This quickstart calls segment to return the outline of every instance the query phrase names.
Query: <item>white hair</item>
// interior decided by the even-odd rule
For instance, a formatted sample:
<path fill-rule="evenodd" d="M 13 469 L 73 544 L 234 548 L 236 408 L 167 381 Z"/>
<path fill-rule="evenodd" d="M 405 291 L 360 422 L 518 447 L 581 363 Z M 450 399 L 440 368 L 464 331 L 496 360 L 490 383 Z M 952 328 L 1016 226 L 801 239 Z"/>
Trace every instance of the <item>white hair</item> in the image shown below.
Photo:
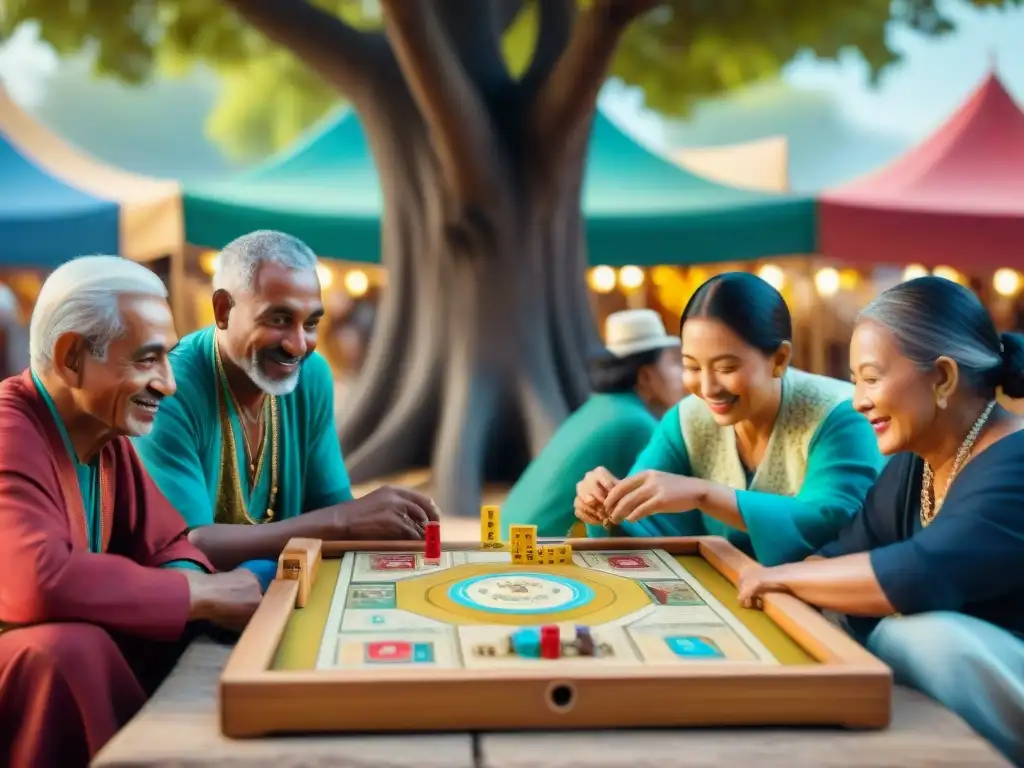
<path fill-rule="evenodd" d="M 33 310 L 30 323 L 30 364 L 34 370 L 43 371 L 51 367 L 55 343 L 64 333 L 73 332 L 81 334 L 88 344 L 91 354 L 99 360 L 105 360 L 109 345 L 126 331 L 118 300 L 125 295 L 151 296 L 167 299 L 168 291 L 160 277 L 143 265 L 118 256 L 85 256 L 66 262 L 51 273 L 43 284 Z"/>
<path fill-rule="evenodd" d="M 252 289 L 258 270 L 268 262 L 293 270 L 315 270 L 317 266 L 317 257 L 307 245 L 296 237 L 278 231 L 260 230 L 238 237 L 223 248 L 217 258 L 212 283 L 214 290 L 224 289 L 230 292 L 244 292 Z"/>

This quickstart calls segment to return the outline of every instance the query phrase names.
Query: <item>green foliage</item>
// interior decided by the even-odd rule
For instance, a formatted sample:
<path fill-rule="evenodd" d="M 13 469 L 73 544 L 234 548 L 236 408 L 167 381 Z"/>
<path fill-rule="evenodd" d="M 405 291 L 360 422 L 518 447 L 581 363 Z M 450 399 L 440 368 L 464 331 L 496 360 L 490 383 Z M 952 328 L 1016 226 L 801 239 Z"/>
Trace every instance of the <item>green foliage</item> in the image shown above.
<path fill-rule="evenodd" d="M 836 60 L 845 52 L 858 52 L 868 66 L 873 83 L 887 68 L 900 60 L 899 53 L 888 46 L 887 27 L 891 21 L 927 36 L 943 36 L 955 30 L 951 20 L 940 11 L 949 4 L 932 0 L 681 0 L 669 3 L 670 12 L 654 11 L 636 22 L 624 40 L 611 75 L 644 89 L 646 106 L 669 116 L 685 116 L 697 101 L 749 84 L 774 78 L 788 62 L 801 53 L 810 53 L 822 60 Z M 1021 5 L 1021 0 L 960 0 L 978 7 Z"/>
<path fill-rule="evenodd" d="M 60 54 L 93 51 L 96 74 L 141 84 L 156 71 L 174 75 L 187 72 L 193 62 L 204 61 L 218 70 L 224 79 L 224 93 L 207 126 L 212 137 L 235 157 L 259 157 L 286 145 L 342 99 L 291 54 L 273 45 L 214 0 L 3 0 L 6 12 L 0 16 L 0 40 L 21 22 L 37 21 L 43 38 Z M 647 107 L 681 117 L 703 98 L 776 76 L 791 58 L 806 51 L 822 59 L 836 59 L 846 51 L 858 51 L 876 78 L 900 57 L 888 45 L 886 27 L 891 20 L 926 35 L 948 35 L 953 25 L 941 12 L 942 0 L 673 0 L 636 22 L 624 39 L 611 74 L 644 90 Z M 522 13 L 506 34 L 503 49 L 512 73 L 522 72 L 531 57 L 537 32 L 536 0 L 527 0 Z M 318 4 L 359 27 L 372 27 L 380 23 L 371 12 L 374 0 L 314 0 Z M 1020 5 L 1024 0 L 958 0 L 979 7 Z"/>

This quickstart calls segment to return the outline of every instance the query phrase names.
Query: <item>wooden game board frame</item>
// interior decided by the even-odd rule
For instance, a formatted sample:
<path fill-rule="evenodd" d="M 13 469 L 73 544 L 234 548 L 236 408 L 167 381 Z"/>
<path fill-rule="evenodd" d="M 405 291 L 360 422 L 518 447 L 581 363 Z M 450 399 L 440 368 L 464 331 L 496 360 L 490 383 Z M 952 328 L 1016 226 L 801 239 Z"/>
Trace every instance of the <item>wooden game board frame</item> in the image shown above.
<path fill-rule="evenodd" d="M 887 728 L 891 719 L 892 675 L 891 670 L 810 606 L 787 594 L 768 594 L 763 611 L 819 664 L 807 665 L 768 665 L 753 663 L 624 666 L 543 664 L 531 669 L 421 669 L 415 668 L 287 671 L 270 668 L 292 611 L 304 603 L 321 558 L 362 551 L 420 551 L 424 542 L 332 542 L 296 538 L 281 555 L 278 574 L 232 652 L 219 680 L 221 728 L 226 737 L 243 738 L 300 733 L 509 730 L 638 727 L 828 725 L 870 729 Z M 735 585 L 740 572 L 754 562 L 724 539 L 717 537 L 569 539 L 574 551 L 661 549 L 673 555 L 699 555 Z M 479 550 L 481 545 L 444 543 L 445 550 Z"/>

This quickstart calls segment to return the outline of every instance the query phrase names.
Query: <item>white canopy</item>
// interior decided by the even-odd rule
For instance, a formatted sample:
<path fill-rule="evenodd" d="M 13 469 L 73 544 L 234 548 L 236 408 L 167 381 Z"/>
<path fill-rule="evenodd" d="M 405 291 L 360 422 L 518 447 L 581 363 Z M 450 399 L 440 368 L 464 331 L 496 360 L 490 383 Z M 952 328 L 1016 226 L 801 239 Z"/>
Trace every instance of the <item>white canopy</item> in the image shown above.
<path fill-rule="evenodd" d="M 738 188 L 771 192 L 789 192 L 788 153 L 788 142 L 786 136 L 777 136 L 731 145 L 678 149 L 673 151 L 671 157 L 677 164 L 694 173 L 717 182 Z"/>

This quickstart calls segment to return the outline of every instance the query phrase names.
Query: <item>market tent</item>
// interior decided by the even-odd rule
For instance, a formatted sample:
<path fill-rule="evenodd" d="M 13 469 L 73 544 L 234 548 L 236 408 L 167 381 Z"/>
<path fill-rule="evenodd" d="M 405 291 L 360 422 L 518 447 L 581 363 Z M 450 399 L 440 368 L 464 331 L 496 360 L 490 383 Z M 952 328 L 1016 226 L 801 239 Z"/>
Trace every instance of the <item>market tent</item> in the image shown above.
<path fill-rule="evenodd" d="M 821 254 L 848 262 L 938 265 L 957 267 L 999 267 L 1022 262 L 1024 237 L 1024 115 L 993 71 L 949 120 L 913 150 L 881 170 L 821 195 L 819 216 Z"/>
<path fill-rule="evenodd" d="M 115 252 L 117 245 L 117 206 L 113 202 L 96 198 L 66 184 L 42 170 L 0 134 L 0 266 L 53 268 L 68 259 L 85 252 Z"/>
<path fill-rule="evenodd" d="M 184 194 L 186 241 L 197 246 L 220 248 L 238 236 L 259 229 L 272 229 L 287 232 L 301 238 L 320 256 L 344 260 L 379 263 L 381 217 L 383 209 L 383 198 L 377 173 L 366 137 L 356 116 L 346 109 L 327 118 L 296 146 L 261 166 L 226 179 L 185 185 Z"/>
<path fill-rule="evenodd" d="M 583 207 L 586 218 L 590 263 L 618 266 L 628 263 L 642 265 L 703 263 L 761 258 L 772 256 L 814 253 L 814 204 L 811 198 L 743 190 L 698 176 L 647 150 L 599 114 L 593 126 L 583 197 Z"/>
<path fill-rule="evenodd" d="M 773 136 L 767 138 L 727 145 L 679 148 L 670 152 L 670 157 L 680 166 L 693 173 L 716 182 L 738 188 L 780 193 L 789 191 L 788 140 L 786 136 Z"/>
<path fill-rule="evenodd" d="M 591 264 L 621 265 L 627 263 L 646 265 L 723 261 L 814 252 L 814 207 L 812 199 L 744 190 L 702 178 L 645 149 L 599 113 L 593 127 L 584 184 L 583 203 Z M 375 262 L 379 261 L 382 194 L 367 141 L 356 115 L 347 111 L 328 120 L 297 148 L 261 167 L 228 180 L 185 186 L 186 239 L 193 245 L 218 248 L 245 232 L 268 227 L 289 232 L 306 241 L 320 256 L 351 261 Z"/>
<path fill-rule="evenodd" d="M 184 236 L 180 185 L 173 181 L 157 181 L 112 168 L 80 152 L 23 111 L 0 85 L 0 263 L 11 266 L 33 266 L 49 268 L 75 256 L 90 253 L 118 254 L 140 261 L 178 254 L 183 250 Z"/>

